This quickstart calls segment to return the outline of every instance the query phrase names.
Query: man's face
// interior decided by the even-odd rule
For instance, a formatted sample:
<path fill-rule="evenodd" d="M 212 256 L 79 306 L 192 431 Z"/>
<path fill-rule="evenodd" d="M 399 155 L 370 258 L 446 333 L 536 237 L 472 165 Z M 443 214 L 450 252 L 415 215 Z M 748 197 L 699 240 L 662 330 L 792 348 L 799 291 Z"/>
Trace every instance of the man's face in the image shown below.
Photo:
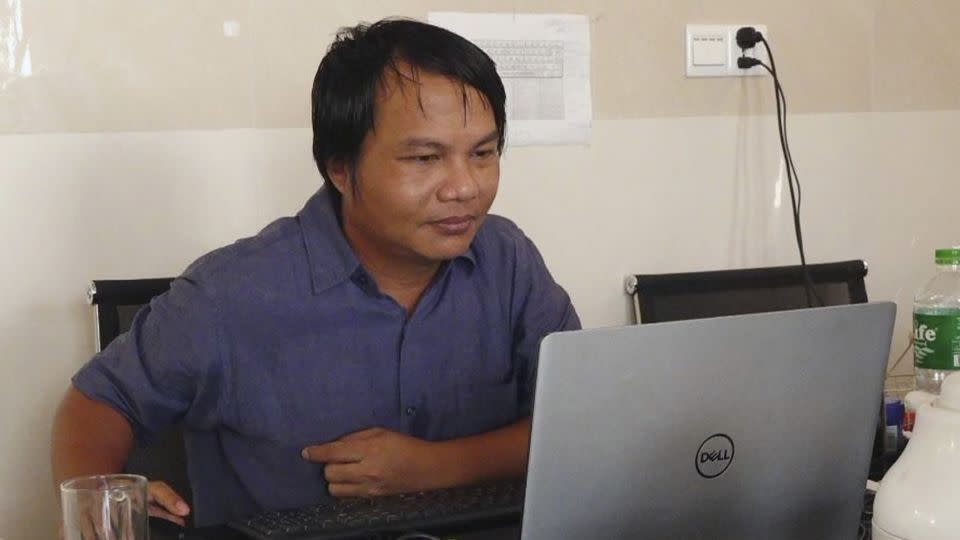
<path fill-rule="evenodd" d="M 356 168 L 356 193 L 346 181 L 349 169 L 343 166 L 331 168 L 331 178 L 342 193 L 344 230 L 354 249 L 363 261 L 378 264 L 408 264 L 430 266 L 461 254 L 467 250 L 495 197 L 499 179 L 498 133 L 490 106 L 478 91 L 439 75 L 421 71 L 419 84 L 392 75 L 377 95 L 375 127 L 364 138 Z"/>

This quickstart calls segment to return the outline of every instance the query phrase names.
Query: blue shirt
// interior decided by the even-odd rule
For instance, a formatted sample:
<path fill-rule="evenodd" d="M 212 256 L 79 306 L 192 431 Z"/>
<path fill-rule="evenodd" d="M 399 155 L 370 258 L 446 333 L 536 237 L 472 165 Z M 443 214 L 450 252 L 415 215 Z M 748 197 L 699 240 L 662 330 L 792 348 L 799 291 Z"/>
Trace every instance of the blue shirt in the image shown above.
<path fill-rule="evenodd" d="M 580 322 L 567 294 L 553 280 L 534 245 L 511 221 L 488 215 L 467 252 L 444 264 L 409 317 L 402 306 L 380 292 L 358 261 L 343 234 L 329 194 L 322 188 L 296 217 L 279 219 L 257 235 L 203 256 L 174 281 L 169 292 L 154 299 L 135 316 L 131 329 L 90 361 L 72 379 L 76 388 L 88 397 L 110 404 L 128 419 L 139 442 L 147 440 L 171 423 L 182 422 L 193 494 L 195 524 L 206 525 L 265 510 L 304 506 L 328 497 L 322 466 L 303 460 L 299 452 L 308 445 L 330 441 L 357 430 L 378 426 L 430 440 L 458 438 L 506 426 L 530 414 L 540 339 L 551 332 L 579 328 Z"/>

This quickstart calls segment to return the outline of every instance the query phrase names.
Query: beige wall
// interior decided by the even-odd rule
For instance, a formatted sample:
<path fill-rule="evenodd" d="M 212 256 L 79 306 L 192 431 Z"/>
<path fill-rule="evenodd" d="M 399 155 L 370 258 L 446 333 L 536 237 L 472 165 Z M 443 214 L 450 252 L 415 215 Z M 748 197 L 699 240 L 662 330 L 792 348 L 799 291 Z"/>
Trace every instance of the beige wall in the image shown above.
<path fill-rule="evenodd" d="M 956 207 L 960 190 L 953 164 L 960 135 L 960 48 L 952 29 L 960 25 L 960 3 L 953 0 L 699 0 L 525 0 L 455 1 L 175 0 L 147 3 L 118 0 L 10 0 L 0 3 L 0 231 L 5 232 L 0 276 L 0 481 L 0 539 L 54 538 L 57 517 L 47 458 L 50 417 L 70 375 L 88 358 L 93 344 L 90 312 L 82 297 L 89 279 L 173 275 L 204 251 L 253 233 L 275 216 L 294 212 L 320 182 L 309 155 L 308 84 L 336 27 L 393 14 L 423 17 L 428 9 L 588 13 L 592 20 L 594 127 L 590 146 L 511 148 L 505 156 L 502 189 L 494 210 L 514 218 L 538 244 L 556 277 L 570 292 L 587 327 L 630 323 L 624 275 L 796 262 L 767 79 L 684 79 L 682 34 L 686 23 L 766 23 L 791 107 L 790 131 L 794 156 L 804 184 L 805 239 L 811 261 L 861 257 L 871 263 L 867 289 L 873 299 L 896 299 L 901 309 L 894 349 L 903 348 L 912 293 L 932 271 L 932 249 L 960 242 Z"/>
<path fill-rule="evenodd" d="M 753 88 L 755 111 L 770 112 L 773 102 L 763 80 L 685 79 L 682 61 L 683 27 L 688 22 L 732 23 L 756 21 L 768 25 L 793 113 L 938 110 L 959 108 L 960 48 L 955 46 L 954 25 L 960 18 L 960 3 L 953 0 L 813 0 L 805 2 L 778 0 L 635 0 L 570 0 L 408 1 L 220 0 L 205 2 L 173 0 L 145 5 L 123 0 L 72 1 L 56 0 L 7 0 L 0 9 L 6 31 L 0 53 L 7 69 L 0 71 L 0 133 L 24 133 L 308 127 L 308 89 L 316 65 L 337 27 L 394 14 L 424 18 L 429 9 L 589 13 L 592 23 L 595 118 L 600 119 L 725 115 L 742 114 L 744 92 Z M 20 75 L 27 50 L 31 60 L 31 76 Z M 17 69 L 8 69 L 11 56 Z"/>

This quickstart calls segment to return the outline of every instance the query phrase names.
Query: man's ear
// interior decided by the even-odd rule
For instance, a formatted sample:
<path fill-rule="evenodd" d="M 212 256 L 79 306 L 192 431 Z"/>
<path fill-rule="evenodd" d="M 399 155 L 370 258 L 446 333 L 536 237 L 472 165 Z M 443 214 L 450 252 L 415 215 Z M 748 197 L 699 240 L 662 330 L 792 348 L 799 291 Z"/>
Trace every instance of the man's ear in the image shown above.
<path fill-rule="evenodd" d="M 327 173 L 330 181 L 342 196 L 349 188 L 350 167 L 346 164 L 345 160 L 339 159 L 329 159 L 326 165 Z"/>

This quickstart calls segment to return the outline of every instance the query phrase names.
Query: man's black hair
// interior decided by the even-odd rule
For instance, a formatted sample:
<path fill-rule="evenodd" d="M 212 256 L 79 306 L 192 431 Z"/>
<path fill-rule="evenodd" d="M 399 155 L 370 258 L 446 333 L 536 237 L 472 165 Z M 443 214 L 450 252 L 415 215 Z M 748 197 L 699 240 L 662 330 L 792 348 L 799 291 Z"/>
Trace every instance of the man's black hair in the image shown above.
<path fill-rule="evenodd" d="M 340 160 L 355 169 L 362 142 L 367 133 L 374 127 L 376 96 L 379 88 L 389 77 L 397 76 L 419 82 L 419 73 L 423 71 L 448 77 L 461 83 L 466 109 L 467 87 L 475 89 L 485 98 L 491 108 L 499 135 L 497 149 L 502 152 L 506 130 L 505 91 L 492 59 L 478 47 L 464 38 L 443 28 L 408 19 L 386 19 L 369 25 L 363 24 L 341 29 L 320 64 L 314 80 L 312 97 L 313 155 L 324 181 L 330 182 L 327 167 L 328 160 Z M 412 73 L 401 73 L 399 64 L 408 64 Z M 351 189 L 355 189 L 355 177 L 350 174 Z"/>

